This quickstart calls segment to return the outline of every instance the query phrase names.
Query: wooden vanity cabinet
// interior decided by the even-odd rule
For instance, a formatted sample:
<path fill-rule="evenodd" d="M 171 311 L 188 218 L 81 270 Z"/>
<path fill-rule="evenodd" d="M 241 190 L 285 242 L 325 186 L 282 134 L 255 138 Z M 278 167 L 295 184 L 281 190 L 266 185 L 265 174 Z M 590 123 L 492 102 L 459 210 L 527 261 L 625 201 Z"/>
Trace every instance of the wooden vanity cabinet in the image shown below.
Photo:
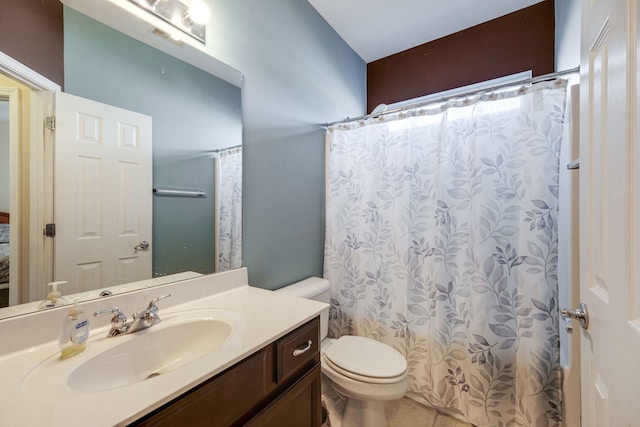
<path fill-rule="evenodd" d="M 308 322 L 207 381 L 197 386 L 130 425 L 135 426 L 190 426 L 224 427 L 233 426 L 270 427 L 283 426 L 306 427 L 321 427 L 319 317 Z"/>

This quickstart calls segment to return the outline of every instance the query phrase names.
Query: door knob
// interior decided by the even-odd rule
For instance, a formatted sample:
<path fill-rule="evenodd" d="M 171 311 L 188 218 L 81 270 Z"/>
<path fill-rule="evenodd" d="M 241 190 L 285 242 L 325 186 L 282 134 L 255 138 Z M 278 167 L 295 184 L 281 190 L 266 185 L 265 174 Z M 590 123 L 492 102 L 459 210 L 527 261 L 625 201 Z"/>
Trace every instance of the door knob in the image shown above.
<path fill-rule="evenodd" d="M 134 247 L 135 252 L 136 251 L 141 250 L 147 250 L 149 247 L 149 242 L 145 241 L 142 241 L 142 242 Z"/>
<path fill-rule="evenodd" d="M 561 317 L 565 320 L 566 324 L 566 329 L 569 334 L 572 330 L 571 319 L 577 319 L 581 327 L 586 330 L 589 325 L 589 319 L 587 307 L 585 303 L 580 303 L 577 309 L 574 310 L 566 308 L 561 308 Z"/>

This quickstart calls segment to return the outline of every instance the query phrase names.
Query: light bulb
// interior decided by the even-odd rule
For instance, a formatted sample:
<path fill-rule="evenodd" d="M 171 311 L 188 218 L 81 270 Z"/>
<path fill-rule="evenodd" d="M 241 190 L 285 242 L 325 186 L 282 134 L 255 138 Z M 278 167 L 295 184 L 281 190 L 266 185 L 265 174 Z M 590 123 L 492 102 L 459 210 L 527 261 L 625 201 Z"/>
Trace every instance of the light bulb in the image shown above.
<path fill-rule="evenodd" d="M 194 22 L 198 24 L 203 25 L 207 23 L 210 19 L 211 15 L 209 8 L 203 0 L 193 0 L 189 6 L 188 14 L 190 19 Z"/>

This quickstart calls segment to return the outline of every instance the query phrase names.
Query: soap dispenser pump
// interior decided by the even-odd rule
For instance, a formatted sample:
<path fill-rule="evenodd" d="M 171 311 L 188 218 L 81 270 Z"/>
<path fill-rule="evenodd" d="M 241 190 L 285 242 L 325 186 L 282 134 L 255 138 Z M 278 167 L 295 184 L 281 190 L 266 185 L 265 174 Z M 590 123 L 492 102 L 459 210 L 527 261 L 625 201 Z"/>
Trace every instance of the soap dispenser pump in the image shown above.
<path fill-rule="evenodd" d="M 87 319 L 82 316 L 83 312 L 80 308 L 78 298 L 74 298 L 74 306 L 70 309 L 61 329 L 59 337 L 60 359 L 66 359 L 76 355 L 85 350 L 87 341 L 89 336 L 89 323 Z"/>
<path fill-rule="evenodd" d="M 46 284 L 51 287 L 51 291 L 48 294 L 46 299 L 42 301 L 38 307 L 39 310 L 41 310 L 68 305 L 68 301 L 63 297 L 61 295 L 57 288 L 58 285 L 66 284 L 68 281 L 57 281 Z"/>

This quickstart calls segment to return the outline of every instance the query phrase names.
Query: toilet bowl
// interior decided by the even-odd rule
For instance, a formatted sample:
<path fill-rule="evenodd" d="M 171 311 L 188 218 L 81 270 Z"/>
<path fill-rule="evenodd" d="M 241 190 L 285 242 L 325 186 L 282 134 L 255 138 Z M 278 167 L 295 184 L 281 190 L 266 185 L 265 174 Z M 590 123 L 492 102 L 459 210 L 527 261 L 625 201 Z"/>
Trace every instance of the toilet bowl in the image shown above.
<path fill-rule="evenodd" d="M 399 399 L 404 396 L 408 388 L 406 360 L 399 352 L 387 345 L 371 339 L 357 336 L 344 336 L 336 340 L 326 338 L 322 343 L 321 370 L 323 375 L 330 380 L 336 391 L 347 399 L 342 422 L 343 427 L 359 426 L 376 427 L 382 427 L 386 426 L 384 407 L 384 401 Z"/>
<path fill-rule="evenodd" d="M 342 427 L 386 427 L 384 408 L 384 401 L 398 399 L 404 396 L 408 388 L 406 359 L 396 350 L 385 344 L 369 338 L 357 336 L 343 336 L 337 339 L 326 338 L 328 330 L 328 308 L 321 316 L 321 372 L 339 394 L 346 398 L 346 404 L 342 422 Z M 295 296 L 312 299 L 328 303 L 329 299 L 330 284 L 326 279 L 310 278 L 278 290 Z"/>

